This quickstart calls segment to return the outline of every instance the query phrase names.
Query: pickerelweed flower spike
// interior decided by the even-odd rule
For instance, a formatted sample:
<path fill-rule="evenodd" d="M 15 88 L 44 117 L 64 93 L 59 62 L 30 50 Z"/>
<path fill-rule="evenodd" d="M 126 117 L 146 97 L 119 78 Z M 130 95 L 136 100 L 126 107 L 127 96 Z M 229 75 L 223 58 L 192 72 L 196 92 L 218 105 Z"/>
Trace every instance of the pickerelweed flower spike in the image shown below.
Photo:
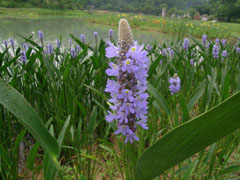
<path fill-rule="evenodd" d="M 207 40 L 207 35 L 203 35 L 202 38 L 202 42 L 205 48 Z"/>
<path fill-rule="evenodd" d="M 95 43 L 96 42 L 97 43 L 98 36 L 98 32 L 94 32 Z"/>
<path fill-rule="evenodd" d="M 219 46 L 218 45 L 214 45 L 213 48 L 213 49 L 212 53 L 214 58 L 218 58 L 219 56 Z"/>
<path fill-rule="evenodd" d="M 52 44 L 48 44 L 47 49 L 48 47 L 47 51 L 49 55 L 52 55 L 53 53 L 53 45 Z"/>
<path fill-rule="evenodd" d="M 7 40 L 3 40 L 3 43 L 6 49 L 8 48 L 8 41 Z"/>
<path fill-rule="evenodd" d="M 183 49 L 186 51 L 188 51 L 189 43 L 189 39 L 185 38 L 184 41 L 183 45 Z"/>
<path fill-rule="evenodd" d="M 109 36 L 111 42 L 113 39 L 113 30 L 111 29 L 109 29 Z"/>
<path fill-rule="evenodd" d="M 38 33 L 39 39 L 42 45 L 43 48 L 43 38 L 44 36 L 42 31 L 38 31 Z"/>
<path fill-rule="evenodd" d="M 26 52 L 21 50 L 20 52 L 21 56 L 21 60 L 25 65 L 27 62 Z"/>
<path fill-rule="evenodd" d="M 179 77 L 178 78 L 177 74 L 174 74 L 174 76 L 170 78 L 169 83 L 170 83 L 169 90 L 170 90 L 172 95 L 173 95 L 180 91 L 181 85 L 181 81 Z"/>
<path fill-rule="evenodd" d="M 14 47 L 15 43 L 13 38 L 9 38 L 9 40 L 11 44 L 13 51 L 14 53 L 15 51 L 15 45 Z"/>
<path fill-rule="evenodd" d="M 82 43 L 85 43 L 85 35 L 83 34 L 81 34 L 80 37 Z"/>
<path fill-rule="evenodd" d="M 239 54 L 240 54 L 240 48 L 238 46 L 236 49 L 236 53 Z"/>
<path fill-rule="evenodd" d="M 148 68 L 148 52 L 144 50 L 144 46 L 139 46 L 137 42 L 133 42 L 131 30 L 128 23 L 126 19 L 121 19 L 119 25 L 119 44 L 117 48 L 110 42 L 108 42 L 108 46 L 106 49 L 106 57 L 111 58 L 118 58 L 117 64 L 113 63 L 114 62 L 109 63 L 110 67 L 106 70 L 106 74 L 117 78 L 117 81 L 108 79 L 105 91 L 110 93 L 111 97 L 108 101 L 109 101 L 111 110 L 106 117 L 107 122 L 116 121 L 118 125 L 118 128 L 115 134 L 122 134 L 125 138 L 125 143 L 129 142 L 132 143 L 135 141 L 140 141 L 136 134 L 137 128 L 148 129 L 147 124 L 147 103 L 148 94 L 145 92 L 147 89 L 146 81 Z"/>

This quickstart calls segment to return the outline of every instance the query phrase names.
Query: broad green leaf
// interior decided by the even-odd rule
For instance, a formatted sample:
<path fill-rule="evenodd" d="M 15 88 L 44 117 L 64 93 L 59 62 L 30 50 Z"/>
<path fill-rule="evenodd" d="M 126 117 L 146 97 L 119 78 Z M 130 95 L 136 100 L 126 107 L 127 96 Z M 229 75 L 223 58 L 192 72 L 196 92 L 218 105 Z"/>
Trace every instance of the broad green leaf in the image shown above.
<path fill-rule="evenodd" d="M 18 118 L 18 119 L 24 126 L 36 139 L 39 143 L 44 149 L 47 152 L 51 155 L 53 159 L 56 158 L 59 153 L 59 147 L 56 140 L 51 136 L 40 118 L 31 106 L 21 94 L 9 85 L 4 81 L 0 79 L 0 103 L 5 107 L 13 114 Z"/>
<path fill-rule="evenodd" d="M 143 180 L 149 180 L 159 175 L 170 168 L 176 165 L 182 161 L 190 157 L 194 154 L 202 150 L 230 133 L 231 133 L 240 127 L 240 123 L 239 119 L 240 113 L 239 109 L 240 105 L 240 92 L 239 92 L 230 98 L 225 101 L 209 111 L 201 115 L 194 119 L 187 122 L 173 130 L 168 133 L 155 143 L 146 150 L 141 156 L 138 161 L 136 166 L 139 177 Z"/>
<path fill-rule="evenodd" d="M 163 109 L 167 115 L 170 115 L 171 113 L 170 108 L 167 102 L 158 90 L 153 87 L 149 82 L 148 85 L 148 91 L 155 99 L 158 103 Z"/>

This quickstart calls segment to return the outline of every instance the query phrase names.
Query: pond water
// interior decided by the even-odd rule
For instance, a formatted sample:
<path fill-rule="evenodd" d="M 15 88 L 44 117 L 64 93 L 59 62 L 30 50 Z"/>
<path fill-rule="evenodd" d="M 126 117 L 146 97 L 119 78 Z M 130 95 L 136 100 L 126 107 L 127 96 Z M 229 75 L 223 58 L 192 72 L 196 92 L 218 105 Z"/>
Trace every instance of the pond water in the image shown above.
<path fill-rule="evenodd" d="M 98 32 L 99 36 L 106 40 L 108 37 L 108 31 L 111 27 L 114 31 L 114 39 L 117 39 L 117 27 L 112 27 L 104 25 L 92 24 L 84 22 L 82 18 L 72 18 L 59 16 L 36 18 L 38 19 L 22 18 L 4 18 L 0 16 L 0 42 L 2 45 L 2 41 L 11 37 L 20 41 L 24 40 L 17 34 L 27 37 L 29 37 L 33 32 L 36 39 L 37 37 L 38 31 L 41 30 L 44 32 L 44 37 L 45 41 L 54 41 L 57 39 L 62 38 L 63 42 L 67 42 L 70 38 L 70 34 L 73 34 L 75 37 L 80 38 L 80 34 L 85 34 L 87 42 L 92 43 L 94 42 L 94 38 L 93 34 L 96 30 Z M 162 34 L 142 31 L 133 29 L 134 39 L 139 41 L 141 43 L 150 43 L 153 41 L 166 41 L 172 38 L 166 35 L 167 34 Z"/>

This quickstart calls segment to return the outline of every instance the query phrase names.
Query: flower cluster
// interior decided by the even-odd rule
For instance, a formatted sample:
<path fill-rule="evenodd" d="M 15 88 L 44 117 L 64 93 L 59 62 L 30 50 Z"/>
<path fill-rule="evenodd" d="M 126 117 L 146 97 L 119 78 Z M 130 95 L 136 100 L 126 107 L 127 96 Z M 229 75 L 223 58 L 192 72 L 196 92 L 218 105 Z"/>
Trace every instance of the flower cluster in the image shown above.
<path fill-rule="evenodd" d="M 106 57 L 111 58 L 117 57 L 118 61 L 116 64 L 112 62 L 108 64 L 111 67 L 106 70 L 106 75 L 116 77 L 117 80 L 108 80 L 105 91 L 110 93 L 112 99 L 108 99 L 111 104 L 109 113 L 106 117 L 106 121 L 110 122 L 115 120 L 118 124 L 118 129 L 114 134 L 121 134 L 126 137 L 125 142 L 126 144 L 129 140 L 132 144 L 134 140 L 139 141 L 139 139 L 136 135 L 137 126 L 144 129 L 148 129 L 147 124 L 147 103 L 148 94 L 145 92 L 147 88 L 146 81 L 147 74 L 148 68 L 148 52 L 144 50 L 144 46 L 140 46 L 137 42 L 133 43 L 130 27 L 125 19 L 121 19 L 119 27 L 119 47 L 114 46 L 111 42 L 107 42 L 109 46 L 106 49 Z M 126 38 L 127 35 L 130 38 Z"/>
<path fill-rule="evenodd" d="M 178 78 L 177 74 L 173 74 L 175 75 L 169 79 L 170 87 L 169 85 L 169 90 L 170 90 L 172 95 L 173 95 L 180 91 L 181 85 L 181 81 L 179 77 Z"/>

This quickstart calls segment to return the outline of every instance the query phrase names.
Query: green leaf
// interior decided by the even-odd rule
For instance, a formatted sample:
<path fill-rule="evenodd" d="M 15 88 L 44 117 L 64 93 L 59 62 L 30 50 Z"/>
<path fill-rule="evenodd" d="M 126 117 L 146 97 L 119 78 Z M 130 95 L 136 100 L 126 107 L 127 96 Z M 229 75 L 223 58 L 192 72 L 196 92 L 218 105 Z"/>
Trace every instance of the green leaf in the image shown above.
<path fill-rule="evenodd" d="M 95 127 L 96 127 L 97 115 L 96 107 L 94 106 L 91 114 L 90 119 L 88 130 L 89 135 L 90 134 L 93 134 Z"/>
<path fill-rule="evenodd" d="M 203 95 L 205 89 L 206 81 L 204 80 L 197 88 L 194 93 L 191 99 L 187 105 L 188 111 L 190 111 L 197 102 L 202 95 Z"/>
<path fill-rule="evenodd" d="M 163 109 L 166 113 L 168 115 L 172 114 L 171 113 L 170 108 L 167 102 L 158 90 L 153 87 L 149 82 L 148 84 L 148 91 L 155 99 L 158 103 Z"/>
<path fill-rule="evenodd" d="M 233 166 L 229 167 L 225 169 L 224 169 L 218 174 L 223 175 L 236 172 L 240 172 L 240 166 Z"/>
<path fill-rule="evenodd" d="M 6 161 L 5 162 L 9 167 L 11 164 L 11 162 L 10 157 L 8 152 L 2 145 L 1 143 L 0 146 L 0 157 L 4 160 L 2 161 Z"/>
<path fill-rule="evenodd" d="M 27 168 L 32 171 L 34 170 L 34 163 L 37 155 L 38 147 L 39 149 L 39 144 L 37 143 L 35 143 L 32 147 L 28 155 L 27 161 L 26 165 L 27 163 Z"/>
<path fill-rule="evenodd" d="M 240 123 L 239 119 L 240 113 L 239 109 L 240 103 L 240 92 L 239 92 L 233 96 L 209 111 L 203 114 L 192 120 L 187 122 L 173 130 L 168 133 L 155 143 L 146 150 L 141 156 L 138 161 L 136 166 L 139 177 L 143 180 L 148 180 L 157 176 L 172 167 L 184 160 L 190 157 L 194 154 L 202 150 L 230 133 L 231 133 L 240 127 Z"/>
<path fill-rule="evenodd" d="M 18 119 L 24 126 L 36 139 L 39 143 L 44 149 L 44 150 L 50 154 L 53 159 L 56 158 L 59 153 L 59 147 L 56 140 L 51 136 L 42 121 L 34 110 L 31 106 L 21 94 L 9 85 L 4 81 L 0 79 L 0 104 L 1 104 L 8 109 L 11 113 L 15 115 Z"/>

